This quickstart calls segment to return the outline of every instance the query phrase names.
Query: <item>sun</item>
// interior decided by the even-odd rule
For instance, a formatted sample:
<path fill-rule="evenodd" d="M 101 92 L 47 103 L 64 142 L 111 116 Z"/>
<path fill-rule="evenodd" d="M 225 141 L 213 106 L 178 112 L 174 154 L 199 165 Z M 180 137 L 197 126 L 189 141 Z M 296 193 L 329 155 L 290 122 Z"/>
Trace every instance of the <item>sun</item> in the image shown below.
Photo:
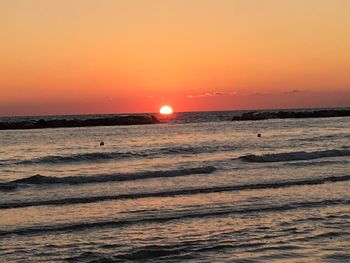
<path fill-rule="evenodd" d="M 169 106 L 167 105 L 163 105 L 160 109 L 160 114 L 164 115 L 168 115 L 173 113 L 173 109 Z"/>

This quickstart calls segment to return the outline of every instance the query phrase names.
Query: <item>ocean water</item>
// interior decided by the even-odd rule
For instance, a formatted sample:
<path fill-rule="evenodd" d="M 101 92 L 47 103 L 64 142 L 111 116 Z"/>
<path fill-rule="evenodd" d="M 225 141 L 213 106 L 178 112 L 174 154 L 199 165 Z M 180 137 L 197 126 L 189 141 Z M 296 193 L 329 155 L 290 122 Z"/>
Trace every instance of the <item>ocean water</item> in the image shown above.
<path fill-rule="evenodd" d="M 0 262 L 350 262 L 350 117 L 235 122 L 229 120 L 238 112 L 203 112 L 199 113 L 180 113 L 165 119 L 163 124 L 126 126 L 0 131 Z M 106 145 L 100 146 L 102 140 Z"/>

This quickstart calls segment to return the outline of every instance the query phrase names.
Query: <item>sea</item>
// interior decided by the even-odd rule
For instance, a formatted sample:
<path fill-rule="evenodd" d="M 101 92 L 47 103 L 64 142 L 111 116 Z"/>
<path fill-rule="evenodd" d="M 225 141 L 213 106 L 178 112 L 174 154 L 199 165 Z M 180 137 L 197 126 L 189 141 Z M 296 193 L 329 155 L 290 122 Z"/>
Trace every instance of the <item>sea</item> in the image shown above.
<path fill-rule="evenodd" d="M 0 131 L 0 262 L 229 262 L 350 262 L 350 117 L 295 119 L 275 119 L 259 121 L 231 121 L 232 117 L 243 113 L 238 111 L 175 113 L 167 117 L 157 116 L 164 123 L 151 125 L 117 126 Z M 2 117 L 0 121 L 46 118 L 95 118 L 107 115 L 80 116 Z"/>

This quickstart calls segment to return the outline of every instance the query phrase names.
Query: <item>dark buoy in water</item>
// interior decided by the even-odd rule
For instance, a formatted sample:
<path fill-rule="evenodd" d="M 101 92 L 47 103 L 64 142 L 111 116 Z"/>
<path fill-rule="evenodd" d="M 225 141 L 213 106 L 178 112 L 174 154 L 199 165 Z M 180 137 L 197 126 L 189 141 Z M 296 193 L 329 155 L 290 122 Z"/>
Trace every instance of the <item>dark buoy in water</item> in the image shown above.
<path fill-rule="evenodd" d="M 104 142 L 102 140 L 100 143 L 100 146 L 104 146 Z"/>
<path fill-rule="evenodd" d="M 261 137 L 261 134 L 259 133 L 258 132 L 257 137 Z"/>

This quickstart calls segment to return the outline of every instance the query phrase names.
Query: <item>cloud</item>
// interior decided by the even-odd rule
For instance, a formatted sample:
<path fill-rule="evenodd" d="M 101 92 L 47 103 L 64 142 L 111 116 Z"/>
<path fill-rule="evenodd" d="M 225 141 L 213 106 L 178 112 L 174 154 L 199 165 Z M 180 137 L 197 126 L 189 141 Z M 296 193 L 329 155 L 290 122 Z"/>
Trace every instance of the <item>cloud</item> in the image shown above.
<path fill-rule="evenodd" d="M 296 89 L 295 89 L 293 90 L 284 92 L 284 94 L 293 94 L 298 93 L 301 91 Z"/>
<path fill-rule="evenodd" d="M 197 98 L 208 97 L 225 96 L 232 96 L 237 95 L 237 92 L 224 92 L 216 91 L 214 92 L 207 92 L 202 94 L 190 95 L 186 96 L 189 98 Z"/>

